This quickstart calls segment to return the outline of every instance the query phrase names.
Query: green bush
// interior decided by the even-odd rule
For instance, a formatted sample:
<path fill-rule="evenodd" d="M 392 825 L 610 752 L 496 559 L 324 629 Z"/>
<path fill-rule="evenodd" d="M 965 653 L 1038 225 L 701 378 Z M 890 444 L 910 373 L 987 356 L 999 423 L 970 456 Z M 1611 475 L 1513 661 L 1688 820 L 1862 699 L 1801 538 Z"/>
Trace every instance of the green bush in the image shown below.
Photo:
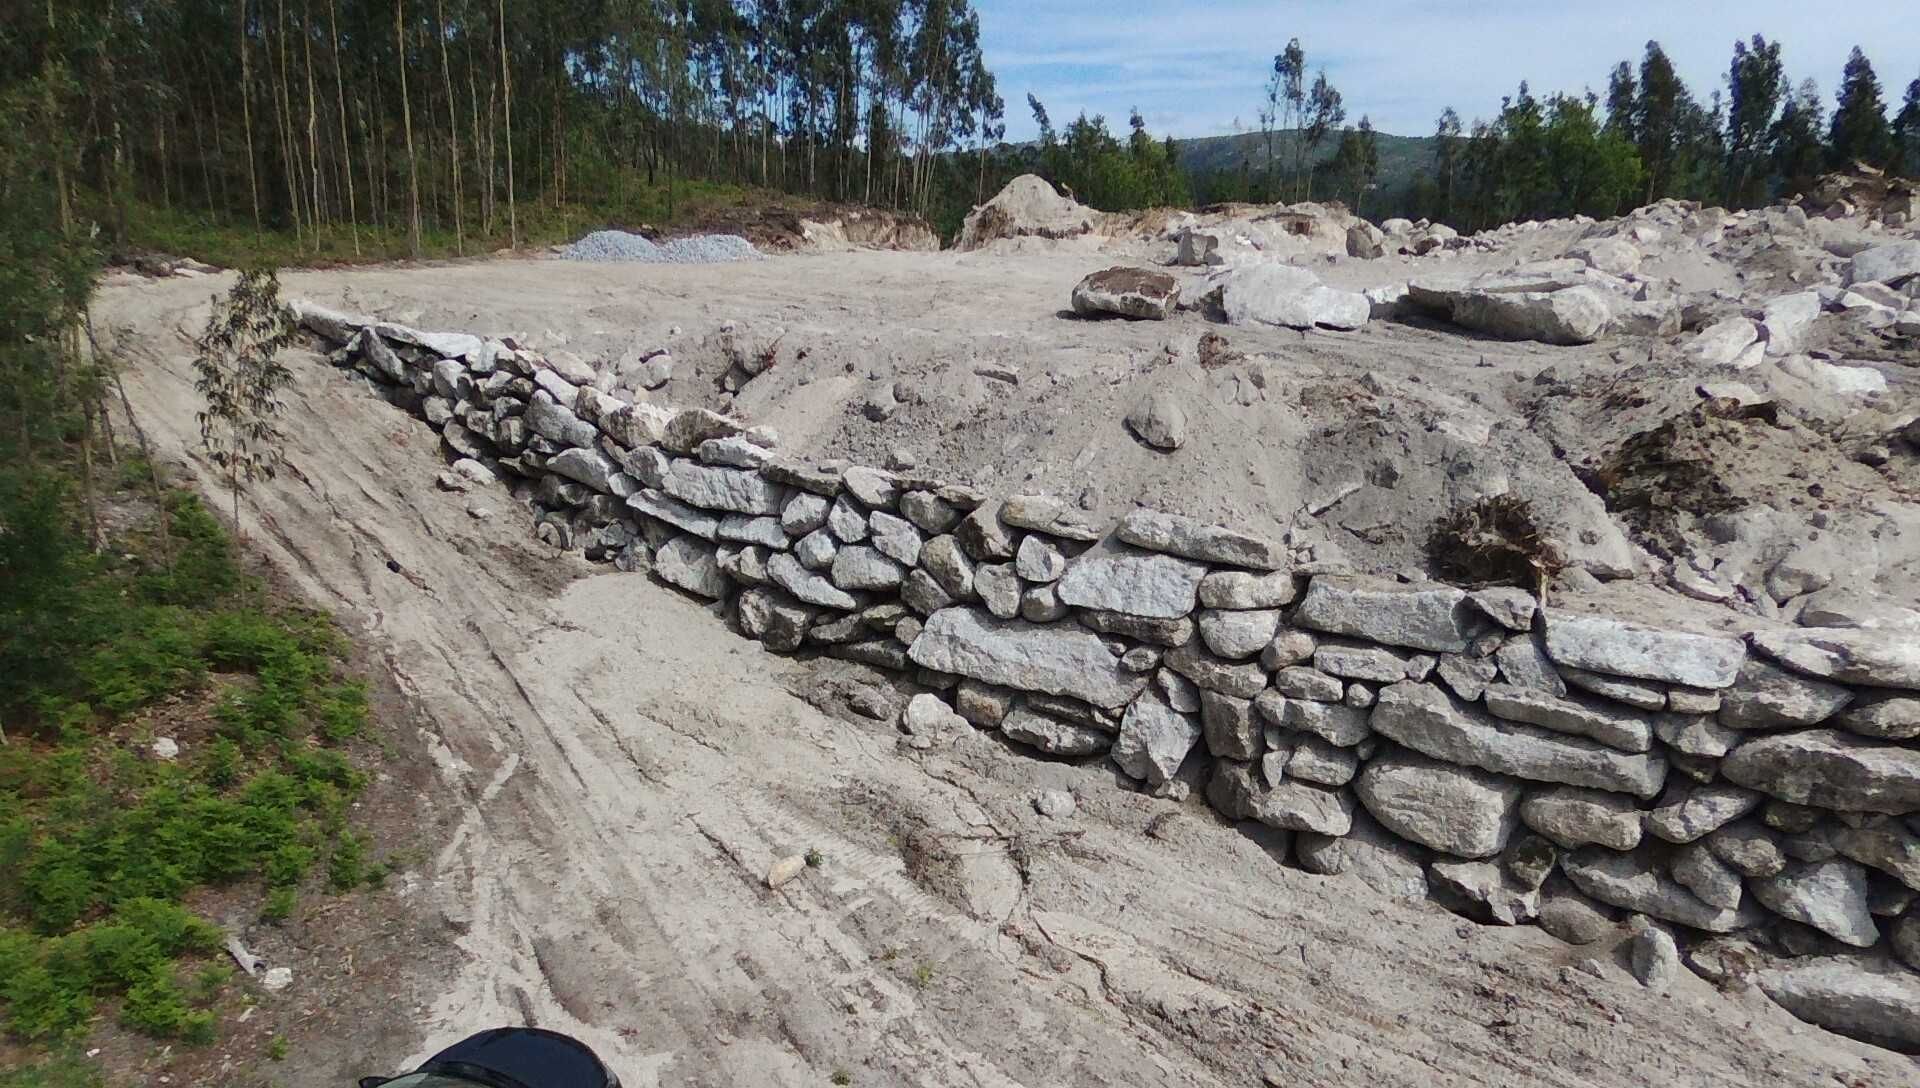
<path fill-rule="evenodd" d="M 75 1054 L 63 1054 L 43 1063 L 36 1063 L 9 1070 L 0 1071 L 0 1088 L 100 1088 L 103 1082 L 97 1069 Z"/>
<path fill-rule="evenodd" d="M 368 876 L 365 842 L 361 837 L 349 831 L 343 831 L 336 840 L 329 861 L 328 877 L 330 885 L 337 891 L 349 891 L 365 883 Z"/>
<path fill-rule="evenodd" d="M 257 876 L 270 888 L 262 916 L 285 919 L 295 907 L 298 885 L 324 857 L 329 884 L 344 890 L 372 880 L 367 841 L 347 827 L 348 802 L 365 781 L 340 752 L 308 742 L 339 743 L 362 732 L 368 715 L 365 685 L 337 676 L 341 640 L 324 615 L 269 611 L 239 596 L 246 584 L 219 523 L 190 495 L 167 498 L 171 537 L 149 536 L 107 549 L 102 561 L 81 545 L 62 485 L 0 470 L 0 714 L 22 724 L 42 742 L 0 746 L 0 1019 L 16 1038 L 55 1039 L 83 1034 L 100 1001 L 119 997 L 119 1020 L 139 1032 L 193 1042 L 214 1038 L 215 1016 L 198 1005 L 214 998 L 227 973 L 217 962 L 182 981 L 180 958 L 217 953 L 220 933 L 176 902 L 192 888 Z M 218 684 L 214 731 L 189 761 L 158 763 L 103 733 L 103 727 L 169 696 L 200 690 Z"/>
<path fill-rule="evenodd" d="M 289 885 L 271 887 L 260 912 L 261 920 L 276 923 L 290 918 L 299 900 L 297 889 Z"/>

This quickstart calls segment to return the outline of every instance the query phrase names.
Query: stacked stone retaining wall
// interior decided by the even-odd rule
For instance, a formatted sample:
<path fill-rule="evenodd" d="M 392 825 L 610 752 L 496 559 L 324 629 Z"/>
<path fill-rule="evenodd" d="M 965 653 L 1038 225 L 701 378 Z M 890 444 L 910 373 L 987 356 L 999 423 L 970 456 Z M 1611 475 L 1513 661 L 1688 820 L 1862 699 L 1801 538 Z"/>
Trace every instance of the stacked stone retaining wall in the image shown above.
<path fill-rule="evenodd" d="M 711 412 L 626 402 L 596 387 L 594 370 L 465 333 L 426 333 L 297 302 L 295 316 L 388 399 L 437 428 L 457 471 L 505 480 L 536 515 L 541 537 L 725 605 L 738 631 L 781 653 L 817 651 L 905 674 L 948 705 L 916 699 L 904 725 L 917 745 L 968 723 L 1054 757 L 1106 757 L 1145 788 L 1181 796 L 1192 781 L 1223 816 L 1286 831 L 1300 865 L 1321 874 L 1351 870 L 1394 894 L 1427 895 L 1486 923 L 1539 922 L 1566 940 L 1592 940 L 1623 915 L 1643 915 L 1696 951 L 1733 932 L 1789 958 L 1758 981 L 1795 1013 L 1879 1042 L 1920 1049 L 1920 981 L 1897 965 L 1920 966 L 1920 631 L 1786 627 L 1733 638 L 1544 607 L 1520 588 L 1465 589 L 1316 568 L 1279 541 L 1142 508 L 1109 527 L 1056 500 L 1023 494 L 994 500 L 972 488 L 868 467 L 809 463 L 781 454 L 770 434 Z"/>

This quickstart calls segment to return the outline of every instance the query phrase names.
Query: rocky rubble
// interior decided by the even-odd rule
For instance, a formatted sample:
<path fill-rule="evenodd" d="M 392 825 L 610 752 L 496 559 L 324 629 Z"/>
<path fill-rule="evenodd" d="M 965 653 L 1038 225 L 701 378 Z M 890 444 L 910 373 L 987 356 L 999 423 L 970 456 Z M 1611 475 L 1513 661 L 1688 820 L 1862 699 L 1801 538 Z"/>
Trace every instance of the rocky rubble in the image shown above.
<path fill-rule="evenodd" d="M 1043 495 L 988 496 L 942 481 L 841 463 L 808 464 L 783 454 L 773 436 L 715 413 L 620 400 L 538 354 L 482 337 L 425 333 L 297 302 L 295 316 L 387 400 L 433 423 L 462 476 L 498 479 L 533 513 L 540 538 L 720 603 L 737 629 L 780 652 L 817 652 L 896 672 L 917 687 L 903 748 L 974 726 L 1054 757 L 1109 757 L 1125 776 L 1173 798 L 1197 786 L 1220 815 L 1292 833 L 1299 863 L 1319 873 L 1354 868 L 1399 889 L 1430 888 L 1443 903 L 1483 921 L 1512 925 L 1551 915 L 1575 932 L 1574 917 L 1624 911 L 1670 924 L 1683 947 L 1703 934 L 1734 934 L 1782 954 L 1855 949 L 1764 975 L 1761 985 L 1796 1014 L 1868 1040 L 1914 1046 L 1914 930 L 1920 879 L 1920 645 L 1905 628 L 1751 625 L 1746 637 L 1586 613 L 1509 588 L 1478 591 L 1308 567 L 1288 543 L 1157 511 L 1137 510 L 1110 531 Z M 1653 936 L 1636 956 L 1648 978 L 1665 978 L 1665 945 Z"/>

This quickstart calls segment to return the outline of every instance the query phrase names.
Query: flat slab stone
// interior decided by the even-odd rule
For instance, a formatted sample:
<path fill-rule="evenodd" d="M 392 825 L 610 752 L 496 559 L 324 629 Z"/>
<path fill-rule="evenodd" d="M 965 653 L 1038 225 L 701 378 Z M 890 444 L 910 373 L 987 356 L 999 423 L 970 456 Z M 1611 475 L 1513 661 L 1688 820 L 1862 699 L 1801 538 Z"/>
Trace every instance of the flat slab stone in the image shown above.
<path fill-rule="evenodd" d="M 1058 499 L 1032 495 L 1014 495 L 1005 500 L 999 512 L 999 520 L 1009 526 L 1047 533 L 1066 539 L 1085 542 L 1098 541 L 1105 533 Z M 1006 545 L 1006 554 L 993 556 L 997 558 L 1013 558 L 1012 543 Z"/>
<path fill-rule="evenodd" d="M 1880 933 L 1867 906 L 1868 888 L 1866 869 L 1851 860 L 1836 858 L 1823 861 L 1791 865 L 1778 875 L 1751 880 L 1750 886 L 1756 900 L 1778 915 L 1810 926 L 1854 947 L 1868 948 L 1879 941 Z"/>
<path fill-rule="evenodd" d="M 1216 571 L 1203 578 L 1199 590 L 1200 603 L 1205 607 L 1224 609 L 1257 609 L 1276 608 L 1292 602 L 1298 593 L 1294 577 L 1284 570 L 1260 574 L 1244 571 Z"/>
<path fill-rule="evenodd" d="M 1590 672 L 1568 666 L 1560 666 L 1555 671 L 1569 685 L 1612 700 L 1645 710 L 1658 711 L 1665 709 L 1668 703 L 1667 686 L 1653 682 Z"/>
<path fill-rule="evenodd" d="M 1896 878 L 1908 888 L 1920 891 L 1920 834 L 1903 826 L 1897 821 L 1888 821 L 1880 826 L 1860 828 L 1836 827 L 1831 837 L 1832 844 L 1842 855 L 1880 870 Z"/>
<path fill-rule="evenodd" d="M 1645 830 L 1669 843 L 1685 843 L 1694 842 L 1758 808 L 1764 800 L 1761 795 L 1751 790 L 1723 783 L 1700 784 L 1676 781 L 1663 794 L 1658 804 L 1646 812 Z"/>
<path fill-rule="evenodd" d="M 1801 628 L 1757 633 L 1752 636 L 1754 648 L 1798 672 L 1843 683 L 1903 689 L 1920 689 L 1920 639 L 1913 632 L 1855 628 Z"/>
<path fill-rule="evenodd" d="M 688 458 L 672 462 L 661 490 L 682 501 L 701 508 L 759 515 L 778 515 L 784 496 L 784 489 L 755 471 L 700 464 Z"/>
<path fill-rule="evenodd" d="M 1716 856 L 1705 842 L 1691 842 L 1674 851 L 1671 870 L 1675 879 L 1684 885 L 1703 902 L 1722 908 L 1739 908 L 1741 894 L 1745 894 L 1745 886 L 1740 880 L 1740 873 Z"/>
<path fill-rule="evenodd" d="M 1415 753 L 1397 752 L 1373 760 L 1360 775 L 1355 790 L 1369 813 L 1388 829 L 1403 837 L 1459 858 L 1491 858 L 1505 847 L 1516 824 L 1522 785 L 1517 781 L 1480 770 L 1437 761 Z"/>
<path fill-rule="evenodd" d="M 1498 720 L 1477 706 L 1459 703 L 1433 685 L 1405 682 L 1381 690 L 1369 721 L 1373 730 L 1434 758 L 1531 780 L 1584 786 L 1650 798 L 1658 794 L 1666 777 L 1667 761 L 1656 753 L 1626 753 L 1586 740 L 1527 725 Z"/>
<path fill-rule="evenodd" d="M 1228 566 L 1246 567 L 1264 571 L 1281 570 L 1289 565 L 1288 549 L 1276 542 L 1222 527 L 1210 525 L 1182 516 L 1137 507 L 1123 518 L 1117 530 L 1117 536 L 1122 541 L 1146 549 Z"/>
<path fill-rule="evenodd" d="M 1164 659 L 1166 665 L 1202 688 L 1241 698 L 1252 698 L 1268 686 L 1268 676 L 1257 662 L 1231 663 L 1215 658 L 1193 639 L 1167 653 Z"/>
<path fill-rule="evenodd" d="M 1108 750 L 1114 739 L 1112 735 L 1092 726 L 1053 717 L 1020 706 L 1008 714 L 1000 723 L 1001 732 L 1011 739 L 1054 755 L 1073 756 L 1093 755 Z"/>
<path fill-rule="evenodd" d="M 1352 790 L 1345 788 L 1333 788 L 1288 778 L 1275 786 L 1267 787 L 1255 783 L 1251 817 L 1259 822 L 1281 830 L 1304 831 L 1336 836 L 1347 834 L 1352 828 L 1356 803 Z M 1222 761 L 1223 767 L 1231 761 Z"/>
<path fill-rule="evenodd" d="M 1920 1049 L 1920 974 L 1896 969 L 1871 972 L 1856 959 L 1837 957 L 1791 961 L 1787 966 L 1756 972 L 1755 983 L 1772 999 L 1797 1018 L 1865 1042 L 1907 1050 Z"/>
<path fill-rule="evenodd" d="M 1652 724 L 1646 715 L 1596 700 L 1571 697 L 1559 699 L 1543 692 L 1506 684 L 1491 684 L 1484 689 L 1486 707 L 1498 717 L 1542 726 L 1556 731 L 1590 738 L 1610 747 L 1629 752 L 1647 752 L 1652 743 Z"/>
<path fill-rule="evenodd" d="M 858 598 L 833 584 L 827 576 L 809 570 L 790 553 L 783 552 L 772 555 L 768 562 L 768 573 L 773 580 L 801 600 L 811 604 L 848 611 L 858 608 L 860 604 Z"/>
<path fill-rule="evenodd" d="M 1000 620 L 980 610 L 956 606 L 932 613 L 909 650 L 910 660 L 923 667 L 992 684 L 1077 698 L 1098 707 L 1119 708 L 1133 699 L 1148 684 L 1148 675 L 1126 673 L 1098 634 L 1069 624 L 1035 625 L 1022 620 Z"/>
<path fill-rule="evenodd" d="M 1314 578 L 1291 620 L 1295 626 L 1360 638 L 1390 645 L 1439 652 L 1461 652 L 1492 626 L 1483 612 L 1469 604 L 1466 591 L 1434 583 L 1403 583 L 1374 577 L 1322 575 Z"/>
<path fill-rule="evenodd" d="M 1652 629 L 1618 620 L 1545 609 L 1547 651 L 1554 661 L 1583 669 L 1707 689 L 1726 688 L 1733 683 L 1746 656 L 1745 644 L 1736 638 Z"/>
<path fill-rule="evenodd" d="M 1381 683 L 1394 683 L 1408 678 L 1412 665 L 1409 656 L 1380 646 L 1339 642 L 1321 642 L 1312 650 L 1313 665 L 1321 671 L 1338 677 Z"/>
<path fill-rule="evenodd" d="M 1920 736 L 1920 695 L 1908 695 L 1895 692 L 1860 693 L 1856 701 L 1835 719 L 1835 724 L 1860 735 L 1890 739 L 1911 739 Z"/>
<path fill-rule="evenodd" d="M 672 497 L 651 489 L 644 489 L 627 497 L 626 506 L 637 513 L 651 517 L 708 540 L 716 539 L 720 520 L 718 515 L 692 507 Z"/>
<path fill-rule="evenodd" d="M 1520 816 L 1525 825 L 1568 850 L 1595 844 L 1617 851 L 1632 850 L 1643 838 L 1642 816 L 1633 798 L 1623 794 L 1566 786 L 1554 786 L 1529 795 L 1520 805 Z"/>
<path fill-rule="evenodd" d="M 1798 728 L 1818 724 L 1842 710 L 1854 697 L 1852 690 L 1840 685 L 1806 676 L 1780 667 L 1762 659 L 1750 659 L 1742 665 L 1734 685 L 1723 693 L 1718 719 L 1726 725 L 1746 729 Z"/>
<path fill-rule="evenodd" d="M 1661 870 L 1660 866 L 1644 852 L 1621 853 L 1600 847 L 1588 847 L 1562 858 L 1561 868 L 1578 889 L 1591 897 L 1614 906 L 1711 933 L 1726 933 L 1753 921 L 1756 911 L 1717 907 L 1700 900 L 1691 891 Z"/>
<path fill-rule="evenodd" d="M 1920 811 L 1920 750 L 1827 728 L 1759 737 L 1738 746 L 1722 761 L 1721 770 L 1726 779 L 1790 802 L 1846 812 L 1878 812 L 1896 814 Z"/>
<path fill-rule="evenodd" d="M 1205 565 L 1172 556 L 1146 553 L 1085 555 L 1073 561 L 1056 585 L 1059 600 L 1071 606 L 1109 611 L 1150 618 L 1173 619 L 1188 615 L 1195 607 L 1198 585 L 1207 572 Z"/>

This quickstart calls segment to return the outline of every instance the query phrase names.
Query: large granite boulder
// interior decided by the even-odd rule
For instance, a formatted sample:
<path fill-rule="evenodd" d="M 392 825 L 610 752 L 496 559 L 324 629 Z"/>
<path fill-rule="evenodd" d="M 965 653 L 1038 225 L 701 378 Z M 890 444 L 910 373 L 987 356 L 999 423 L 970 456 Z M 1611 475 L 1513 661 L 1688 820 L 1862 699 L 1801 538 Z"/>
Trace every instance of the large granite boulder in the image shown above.
<path fill-rule="evenodd" d="M 1178 307 L 1180 291 L 1178 283 L 1171 275 L 1133 267 L 1116 266 L 1088 275 L 1074 287 L 1071 297 L 1072 309 L 1081 316 L 1119 316 L 1137 319 L 1164 320 Z"/>

